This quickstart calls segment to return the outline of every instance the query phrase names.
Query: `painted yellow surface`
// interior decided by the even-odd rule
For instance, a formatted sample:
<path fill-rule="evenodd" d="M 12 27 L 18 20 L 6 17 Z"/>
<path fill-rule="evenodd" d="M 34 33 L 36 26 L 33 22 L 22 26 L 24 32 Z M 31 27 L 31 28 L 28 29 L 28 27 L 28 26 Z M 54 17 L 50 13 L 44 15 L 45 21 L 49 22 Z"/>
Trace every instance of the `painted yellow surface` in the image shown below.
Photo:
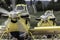
<path fill-rule="evenodd" d="M 53 21 L 49 19 L 47 21 L 43 21 L 42 19 L 37 23 L 37 27 L 43 27 L 48 26 L 46 27 L 51 26 L 56 26 L 56 22 L 55 21 L 53 25 Z"/>

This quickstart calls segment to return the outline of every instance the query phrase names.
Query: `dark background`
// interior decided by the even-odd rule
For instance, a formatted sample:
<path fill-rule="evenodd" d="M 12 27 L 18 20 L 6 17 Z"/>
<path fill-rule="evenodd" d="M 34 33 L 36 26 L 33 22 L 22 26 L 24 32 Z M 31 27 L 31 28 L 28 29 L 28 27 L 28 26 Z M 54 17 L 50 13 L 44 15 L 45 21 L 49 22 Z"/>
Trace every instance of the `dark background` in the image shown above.
<path fill-rule="evenodd" d="M 56 2 L 55 2 L 52 0 L 47 6 L 46 8 L 44 5 L 44 10 L 48 10 L 53 9 L 55 11 L 59 11 L 60 9 L 60 0 L 59 0 Z M 5 2 L 4 2 L 0 0 L 0 7 L 4 8 L 8 10 L 12 10 L 11 6 L 9 9 L 8 6 L 10 6 L 12 4 L 10 0 L 5 0 Z M 43 11 L 42 5 L 41 1 L 39 1 L 36 3 L 36 7 L 37 11 Z M 16 0 L 16 4 L 17 4 L 21 3 L 26 4 L 24 0 Z M 31 3 L 32 5 L 32 2 Z"/>

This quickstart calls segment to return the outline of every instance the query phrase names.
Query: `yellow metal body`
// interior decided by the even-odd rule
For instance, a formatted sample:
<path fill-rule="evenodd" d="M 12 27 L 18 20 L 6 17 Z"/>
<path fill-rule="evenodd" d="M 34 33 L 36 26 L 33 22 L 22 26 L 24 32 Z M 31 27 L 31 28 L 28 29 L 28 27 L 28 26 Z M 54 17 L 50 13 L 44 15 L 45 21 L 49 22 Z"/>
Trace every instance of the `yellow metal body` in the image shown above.
<path fill-rule="evenodd" d="M 21 22 L 26 30 L 29 30 L 30 26 L 29 20 L 26 25 L 26 19 L 22 18 L 19 20 Z"/>
<path fill-rule="evenodd" d="M 28 33 L 30 31 L 28 31 L 30 27 L 30 25 L 29 20 L 26 25 L 26 19 L 21 17 L 20 13 L 18 13 L 19 20 L 17 21 L 19 22 L 13 23 L 11 21 L 7 23 L 9 24 L 6 25 L 6 30 L 4 31 L 3 32 L 0 38 L 2 38 L 5 32 L 9 33 L 15 31 L 20 31 L 21 30 Z M 18 5 L 16 5 L 16 7 L 19 6 L 25 6 L 26 7 L 28 5 L 20 4 Z M 10 19 L 12 18 L 7 18 Z M 20 23 L 20 24 L 19 25 L 19 23 Z M 21 29 L 22 28 L 24 29 Z"/>
<path fill-rule="evenodd" d="M 53 17 L 54 15 L 53 14 L 52 11 L 50 11 L 48 10 L 47 12 L 51 12 L 52 15 L 48 15 L 48 16 L 47 15 L 45 16 L 44 14 L 43 17 L 46 17 L 46 19 L 42 18 L 39 19 L 40 21 L 37 23 L 37 27 L 34 27 L 34 29 L 30 29 L 30 31 L 35 34 L 36 33 L 36 34 L 45 34 L 45 33 L 48 33 L 49 34 L 49 33 L 54 33 L 54 32 L 57 32 L 60 33 L 59 29 L 60 30 L 60 27 L 59 26 L 56 26 L 56 21 L 55 18 Z M 49 13 L 48 13 L 49 14 Z M 52 15 L 53 15 L 53 16 Z M 47 16 L 47 17 L 46 16 Z"/>
<path fill-rule="evenodd" d="M 35 27 L 34 29 L 30 29 L 31 32 L 33 33 L 44 34 L 50 34 L 55 33 L 53 34 L 57 33 L 55 34 L 60 34 L 60 26 L 50 26 L 46 27 Z"/>
<path fill-rule="evenodd" d="M 48 26 L 46 27 L 51 26 L 56 26 L 56 23 L 53 24 L 53 21 L 52 21 L 48 19 L 47 21 L 43 21 L 42 19 L 37 23 L 37 27 L 41 27 Z"/>
<path fill-rule="evenodd" d="M 19 31 L 19 27 L 18 23 L 14 23 L 10 22 L 7 24 L 7 26 L 9 29 L 8 28 L 9 31 L 7 32 L 18 31 Z M 21 17 L 20 13 L 18 13 L 18 17 L 21 19 L 18 20 L 21 25 L 23 25 L 23 27 L 27 32 L 28 30 L 30 25 L 28 21 L 27 25 L 25 22 L 26 22 L 26 19 L 22 18 Z M 16 8 L 19 6 L 26 7 L 28 5 L 22 4 L 18 4 L 17 3 Z M 24 7 L 24 9 L 25 9 L 25 8 Z M 10 18 L 9 17 L 9 19 L 10 19 Z"/>
<path fill-rule="evenodd" d="M 51 26 L 56 26 L 56 22 L 54 22 L 51 20 L 49 19 L 53 17 L 49 16 L 48 19 L 48 20 L 43 21 L 43 19 L 42 19 L 37 23 L 37 27 L 43 27 L 48 26 L 46 27 Z M 55 20 L 54 19 L 54 21 L 55 21 Z"/>
<path fill-rule="evenodd" d="M 35 27 L 32 29 L 30 29 L 30 32 L 33 34 L 34 38 L 38 35 L 39 38 L 42 33 L 42 35 L 45 34 L 43 35 L 50 34 L 59 34 L 60 32 L 60 26 L 56 26 L 56 23 L 55 18 L 54 18 L 51 16 L 47 16 L 45 20 L 41 18 L 40 17 L 38 24 L 37 22 L 37 27 Z M 52 20 L 51 21 L 51 19 L 52 19 Z"/>
<path fill-rule="evenodd" d="M 18 27 L 19 29 L 18 24 L 19 23 L 16 23 L 8 22 L 7 26 L 8 30 L 7 31 L 9 32 L 18 31 Z"/>
<path fill-rule="evenodd" d="M 9 33 L 15 31 L 20 31 L 19 29 L 23 28 L 21 27 L 25 28 L 21 31 L 26 32 L 28 33 L 30 31 L 28 31 L 30 27 L 29 21 L 27 24 L 25 22 L 27 21 L 23 18 L 20 18 L 19 22 L 24 26 L 19 26 L 18 27 L 18 23 L 14 23 L 10 22 L 8 23 L 5 31 L 4 30 L 0 38 L 2 38 L 4 34 L 5 33 Z"/>
<path fill-rule="evenodd" d="M 44 15 L 41 16 L 41 19 L 37 24 L 38 27 L 42 27 L 43 25 L 43 27 L 48 26 L 46 27 L 51 26 L 56 26 L 56 22 L 55 17 L 53 13 L 53 9 L 51 12 L 51 10 L 47 10 Z"/>
<path fill-rule="evenodd" d="M 20 18 L 19 22 L 20 22 L 20 24 L 22 24 L 20 25 L 18 24 L 18 22 L 17 23 L 12 23 L 12 22 L 10 22 L 7 24 L 7 27 L 8 27 L 8 32 L 13 32 L 13 31 L 20 31 L 19 28 L 22 28 L 23 26 L 24 30 L 28 31 L 30 25 L 29 22 L 27 24 L 25 24 L 26 20 L 22 18 Z M 22 26 L 21 25 L 22 25 Z"/>

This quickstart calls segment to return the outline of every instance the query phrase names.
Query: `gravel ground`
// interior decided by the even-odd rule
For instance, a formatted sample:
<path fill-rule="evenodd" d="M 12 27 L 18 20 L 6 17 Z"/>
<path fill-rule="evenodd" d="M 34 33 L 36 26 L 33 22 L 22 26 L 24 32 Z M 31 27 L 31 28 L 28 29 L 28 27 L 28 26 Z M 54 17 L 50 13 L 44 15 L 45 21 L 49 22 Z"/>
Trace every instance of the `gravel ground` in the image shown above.
<path fill-rule="evenodd" d="M 56 39 L 33 39 L 36 40 L 60 40 L 60 39 L 54 38 Z M 3 40 L 7 40 L 9 39 L 0 39 Z M 11 39 L 10 40 L 14 40 L 12 39 Z"/>

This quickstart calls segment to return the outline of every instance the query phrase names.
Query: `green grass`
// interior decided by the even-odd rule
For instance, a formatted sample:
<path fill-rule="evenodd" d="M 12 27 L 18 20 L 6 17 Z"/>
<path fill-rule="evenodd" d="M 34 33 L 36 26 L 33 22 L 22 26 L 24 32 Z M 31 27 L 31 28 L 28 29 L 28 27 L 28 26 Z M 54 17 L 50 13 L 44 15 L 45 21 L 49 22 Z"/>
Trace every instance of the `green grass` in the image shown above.
<path fill-rule="evenodd" d="M 7 19 L 2 19 L 1 17 L 0 21 L 0 25 L 4 23 L 6 20 Z"/>

